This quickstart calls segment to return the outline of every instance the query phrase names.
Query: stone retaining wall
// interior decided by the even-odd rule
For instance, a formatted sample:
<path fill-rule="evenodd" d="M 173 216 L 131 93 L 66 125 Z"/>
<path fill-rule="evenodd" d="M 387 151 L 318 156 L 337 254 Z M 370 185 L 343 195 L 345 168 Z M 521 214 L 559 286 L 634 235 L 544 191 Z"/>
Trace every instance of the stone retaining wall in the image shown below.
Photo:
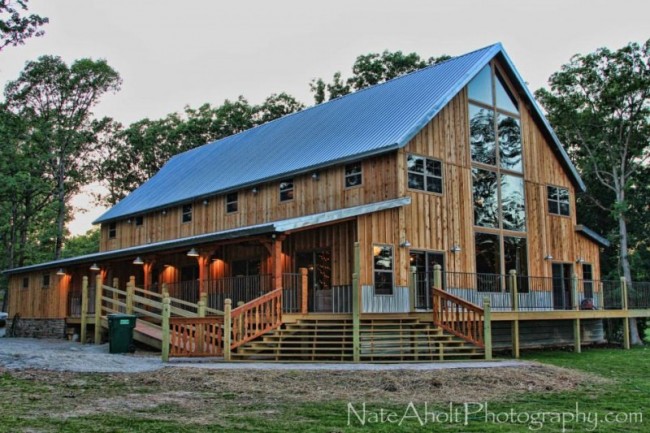
<path fill-rule="evenodd" d="M 15 337 L 40 338 L 65 338 L 65 319 L 25 319 L 21 318 L 19 321 Z M 11 325 L 13 320 L 9 319 L 7 325 L 8 329 Z"/>

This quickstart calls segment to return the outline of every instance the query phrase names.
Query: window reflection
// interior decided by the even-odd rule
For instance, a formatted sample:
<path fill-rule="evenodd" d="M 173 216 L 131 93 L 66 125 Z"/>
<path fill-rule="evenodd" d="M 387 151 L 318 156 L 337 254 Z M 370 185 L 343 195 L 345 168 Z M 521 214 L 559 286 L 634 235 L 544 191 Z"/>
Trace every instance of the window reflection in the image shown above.
<path fill-rule="evenodd" d="M 522 172 L 522 149 L 520 123 L 519 120 L 513 117 L 501 114 L 498 114 L 499 155 L 501 168 L 519 172 Z"/>
<path fill-rule="evenodd" d="M 478 274 L 501 274 L 499 237 L 495 234 L 484 233 L 476 232 L 475 237 L 476 263 L 476 270 Z"/>
<path fill-rule="evenodd" d="M 468 96 L 472 99 L 489 105 L 493 105 L 493 97 L 491 81 L 491 69 L 489 65 L 484 67 L 468 85 Z"/>
<path fill-rule="evenodd" d="M 497 174 L 491 171 L 474 168 L 472 171 L 473 177 L 474 220 L 475 225 L 483 227 L 498 228 L 499 224 L 498 213 L 497 178 Z"/>
<path fill-rule="evenodd" d="M 496 151 L 494 127 L 494 111 L 476 106 L 477 105 L 469 104 L 470 124 L 470 132 L 471 154 L 473 161 L 490 165 L 496 165 Z"/>
<path fill-rule="evenodd" d="M 526 219 L 524 193 L 524 183 L 523 178 L 517 176 L 501 174 L 501 201 L 502 207 L 503 229 L 517 231 L 525 231 L 526 227 Z"/>
<path fill-rule="evenodd" d="M 495 84 L 496 92 L 496 106 L 499 108 L 512 113 L 518 113 L 517 103 L 516 100 L 507 87 L 503 81 L 502 77 L 498 74 L 496 74 L 496 80 Z"/>

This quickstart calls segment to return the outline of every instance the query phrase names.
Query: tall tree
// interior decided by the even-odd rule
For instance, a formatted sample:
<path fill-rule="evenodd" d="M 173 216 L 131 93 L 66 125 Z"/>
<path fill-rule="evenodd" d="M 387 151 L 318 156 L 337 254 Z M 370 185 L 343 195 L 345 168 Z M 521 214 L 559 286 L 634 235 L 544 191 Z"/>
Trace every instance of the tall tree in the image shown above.
<path fill-rule="evenodd" d="M 386 50 L 382 53 L 371 53 L 358 56 L 352 67 L 353 76 L 343 80 L 341 72 L 335 73 L 331 82 L 327 83 L 321 78 L 315 79 L 309 84 L 317 104 L 348 94 L 355 90 L 360 90 L 389 80 L 423 68 L 450 59 L 447 55 L 425 59 L 420 57 L 417 53 L 411 53 L 405 54 L 401 51 L 391 52 Z"/>
<path fill-rule="evenodd" d="M 88 161 L 97 133 L 108 123 L 94 121 L 91 110 L 105 92 L 118 90 L 121 83 L 119 74 L 103 60 L 81 59 L 76 61 L 69 66 L 58 56 L 44 56 L 35 61 L 29 61 L 17 80 L 8 83 L 5 89 L 5 96 L 9 109 L 26 121 L 29 125 L 30 134 L 28 138 L 42 155 L 47 156 L 47 162 L 41 167 L 44 176 L 53 182 L 56 193 L 56 229 L 54 259 L 60 258 L 65 232 L 65 223 L 68 216 L 68 200 L 89 178 Z"/>
<path fill-rule="evenodd" d="M 0 0 L 0 51 L 9 46 L 16 46 L 24 43 L 25 40 L 31 37 L 37 37 L 41 36 L 45 33 L 40 27 L 49 22 L 48 18 L 33 14 L 27 16 L 24 14 L 27 10 L 27 4 L 29 0 Z"/>
<path fill-rule="evenodd" d="M 630 194 L 646 183 L 639 183 L 639 176 L 650 156 L 650 39 L 644 44 L 631 43 L 615 52 L 603 47 L 590 54 L 573 56 L 572 60 L 549 78 L 550 90 L 541 89 L 536 93 L 548 112 L 550 120 L 569 149 L 574 160 L 590 183 L 597 183 L 600 188 L 594 188 L 598 195 L 588 192 L 588 197 L 593 204 L 611 216 L 616 221 L 620 269 L 632 291 L 632 275 L 629 257 L 630 248 L 629 225 L 630 216 L 633 211 Z M 631 318 L 632 340 L 634 344 L 641 344 L 635 320 Z"/>

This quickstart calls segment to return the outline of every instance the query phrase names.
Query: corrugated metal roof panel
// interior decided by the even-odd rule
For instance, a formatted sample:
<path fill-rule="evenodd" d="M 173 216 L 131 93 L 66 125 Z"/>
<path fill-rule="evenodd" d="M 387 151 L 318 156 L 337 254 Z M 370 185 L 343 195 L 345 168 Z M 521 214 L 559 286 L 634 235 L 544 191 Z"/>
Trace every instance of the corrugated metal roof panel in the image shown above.
<path fill-rule="evenodd" d="M 154 176 L 95 221 L 99 223 L 169 206 L 190 200 L 289 176 L 321 167 L 389 151 L 403 146 L 447 104 L 471 79 L 488 62 L 496 55 L 504 52 L 501 44 L 495 44 L 450 60 L 304 110 L 175 156 Z"/>

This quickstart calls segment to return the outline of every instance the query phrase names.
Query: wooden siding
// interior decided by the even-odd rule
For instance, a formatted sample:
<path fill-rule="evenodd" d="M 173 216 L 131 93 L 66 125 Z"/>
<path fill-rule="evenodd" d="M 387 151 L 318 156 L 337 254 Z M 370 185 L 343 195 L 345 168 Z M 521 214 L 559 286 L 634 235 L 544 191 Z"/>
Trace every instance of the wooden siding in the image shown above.
<path fill-rule="evenodd" d="M 12 318 L 16 313 L 27 318 L 65 318 L 67 311 L 67 294 L 72 282 L 72 276 L 68 276 L 60 277 L 55 274 L 55 270 L 54 271 L 38 272 L 11 276 L 9 279 L 9 295 L 8 312 Z M 42 278 L 45 273 L 50 274 L 50 284 L 48 288 L 42 287 Z M 23 288 L 23 278 L 28 278 L 29 283 L 27 288 Z"/>
<path fill-rule="evenodd" d="M 193 217 L 191 222 L 181 223 L 182 206 L 168 208 L 165 214 L 161 211 L 145 214 L 142 226 L 135 226 L 135 218 L 116 221 L 117 235 L 115 239 L 108 239 L 108 224 L 103 224 L 101 230 L 100 251 L 114 250 L 133 246 L 247 226 L 387 200 L 397 197 L 396 164 L 396 152 L 362 160 L 363 184 L 352 188 L 345 188 L 344 179 L 344 165 L 336 166 L 318 171 L 319 179 L 314 181 L 311 173 L 294 177 L 294 200 L 279 202 L 279 182 L 258 185 L 256 194 L 250 189 L 238 191 L 238 211 L 233 213 L 225 213 L 225 195 L 209 198 L 206 205 L 201 199 L 193 203 Z"/>

